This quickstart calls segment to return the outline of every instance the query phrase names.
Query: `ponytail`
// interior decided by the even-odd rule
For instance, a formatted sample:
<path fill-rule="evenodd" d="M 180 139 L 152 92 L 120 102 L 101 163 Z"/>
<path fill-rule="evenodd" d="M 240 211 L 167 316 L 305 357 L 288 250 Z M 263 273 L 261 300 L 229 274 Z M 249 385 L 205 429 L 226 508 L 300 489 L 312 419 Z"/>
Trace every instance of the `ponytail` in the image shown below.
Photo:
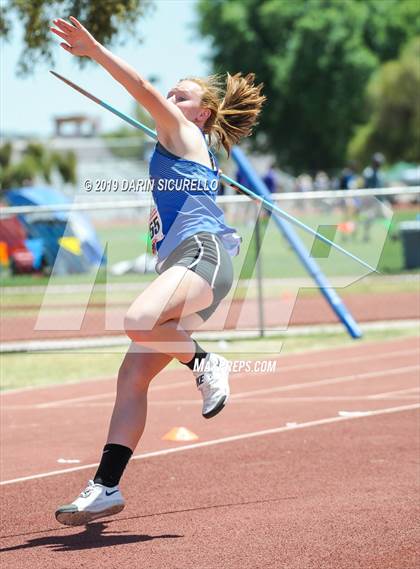
<path fill-rule="evenodd" d="M 194 78 L 189 79 L 200 85 L 204 91 L 201 103 L 203 107 L 211 109 L 211 114 L 204 126 L 204 132 L 209 135 L 210 141 L 214 135 L 219 146 L 222 145 L 229 156 L 231 147 L 239 142 L 242 138 L 250 136 L 255 125 L 266 97 L 261 92 L 264 84 L 254 85 L 255 74 L 251 73 L 244 76 L 239 72 L 233 76 L 228 73 L 225 78 L 219 75 L 213 75 L 205 80 Z"/>

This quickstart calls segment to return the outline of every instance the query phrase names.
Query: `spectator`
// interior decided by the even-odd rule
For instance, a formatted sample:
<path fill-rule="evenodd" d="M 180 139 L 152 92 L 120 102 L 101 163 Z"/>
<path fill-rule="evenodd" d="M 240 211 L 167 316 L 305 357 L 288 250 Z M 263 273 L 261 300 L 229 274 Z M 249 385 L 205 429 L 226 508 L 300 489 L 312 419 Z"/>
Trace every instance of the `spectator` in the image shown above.
<path fill-rule="evenodd" d="M 324 192 L 330 190 L 331 182 L 326 172 L 322 171 L 318 171 L 314 179 L 314 190 Z M 311 202 L 314 208 L 324 212 L 330 212 L 334 205 L 334 200 L 325 197 L 318 200 L 318 199 Z"/>
<path fill-rule="evenodd" d="M 361 201 L 359 212 L 359 217 L 363 230 L 363 241 L 367 242 L 370 241 L 372 227 L 375 221 L 382 218 L 389 220 L 392 216 L 392 212 L 389 201 L 384 197 L 378 196 L 364 197 Z M 364 188 L 373 188 L 375 189 L 384 187 L 384 181 L 383 176 L 380 170 L 385 161 L 384 155 L 377 151 L 372 157 L 370 166 L 366 167 L 363 172 L 364 184 Z"/>
<path fill-rule="evenodd" d="M 339 189 L 345 190 L 352 189 L 356 188 L 358 184 L 358 176 L 356 172 L 356 166 L 354 162 L 349 162 L 347 166 L 343 169 L 340 176 L 339 185 Z"/>
<path fill-rule="evenodd" d="M 314 181 L 314 189 L 317 191 L 328 191 L 330 188 L 330 180 L 327 174 L 323 171 L 319 171 L 316 175 Z"/>
<path fill-rule="evenodd" d="M 298 176 L 296 180 L 295 191 L 300 193 L 314 190 L 313 189 L 313 181 L 310 175 L 304 173 Z M 296 206 L 300 209 L 303 210 L 307 209 L 303 199 L 297 200 Z"/>
<path fill-rule="evenodd" d="M 384 182 L 383 177 L 380 171 L 381 167 L 385 161 L 385 158 L 383 154 L 377 151 L 372 157 L 371 161 L 371 165 L 365 168 L 363 172 L 364 184 L 365 188 L 381 188 L 384 186 Z"/>
<path fill-rule="evenodd" d="M 278 176 L 275 170 L 275 163 L 271 163 L 268 170 L 264 176 L 263 181 L 267 187 L 270 192 L 270 193 L 274 193 L 278 191 L 279 182 L 278 180 Z"/>
<path fill-rule="evenodd" d="M 303 173 L 303 174 L 299 175 L 296 181 L 296 191 L 301 192 L 305 192 L 312 191 L 313 189 L 313 181 L 311 176 L 307 174 Z"/>

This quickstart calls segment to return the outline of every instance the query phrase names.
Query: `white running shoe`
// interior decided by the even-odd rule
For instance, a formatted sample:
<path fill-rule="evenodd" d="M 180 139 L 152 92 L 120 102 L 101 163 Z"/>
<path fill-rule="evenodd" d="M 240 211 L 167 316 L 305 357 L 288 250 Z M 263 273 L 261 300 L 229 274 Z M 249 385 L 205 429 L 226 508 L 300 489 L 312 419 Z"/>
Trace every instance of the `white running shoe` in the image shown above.
<path fill-rule="evenodd" d="M 198 389 L 202 392 L 203 404 L 202 414 L 204 418 L 212 418 L 221 411 L 226 404 L 229 397 L 230 392 L 228 380 L 229 376 L 229 362 L 224 358 L 213 353 L 208 353 L 199 371 L 194 372 Z"/>
<path fill-rule="evenodd" d="M 55 517 L 59 523 L 70 526 L 85 525 L 95 519 L 119 513 L 125 507 L 125 502 L 118 487 L 107 487 L 89 480 L 88 484 L 84 491 L 71 503 L 59 507 L 55 513 Z"/>

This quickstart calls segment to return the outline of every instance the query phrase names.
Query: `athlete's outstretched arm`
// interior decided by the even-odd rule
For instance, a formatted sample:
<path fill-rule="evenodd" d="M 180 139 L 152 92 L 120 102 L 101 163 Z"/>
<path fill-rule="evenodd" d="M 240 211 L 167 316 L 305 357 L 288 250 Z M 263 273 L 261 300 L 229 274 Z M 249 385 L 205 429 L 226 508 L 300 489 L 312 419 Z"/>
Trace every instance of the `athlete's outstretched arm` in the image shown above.
<path fill-rule="evenodd" d="M 53 21 L 56 28 L 51 28 L 52 32 L 64 39 L 66 43 L 60 43 L 61 47 L 73 55 L 90 57 L 110 73 L 152 116 L 155 122 L 159 137 L 165 138 L 170 137 L 170 133 L 184 125 L 188 122 L 181 111 L 173 103 L 169 101 L 149 82 L 139 75 L 135 69 L 101 45 L 77 19 L 70 16 L 71 24 L 60 18 Z"/>

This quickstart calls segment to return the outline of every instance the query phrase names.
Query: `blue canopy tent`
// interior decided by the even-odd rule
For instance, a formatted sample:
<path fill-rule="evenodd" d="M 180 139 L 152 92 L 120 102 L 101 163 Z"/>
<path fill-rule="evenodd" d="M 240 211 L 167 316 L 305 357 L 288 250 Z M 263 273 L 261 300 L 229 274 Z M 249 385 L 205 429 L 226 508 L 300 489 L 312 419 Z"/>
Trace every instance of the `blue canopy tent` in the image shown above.
<path fill-rule="evenodd" d="M 79 213 L 73 213 L 66 211 L 30 213 L 18 215 L 24 225 L 28 234 L 32 238 L 41 239 L 43 243 L 43 254 L 45 262 L 48 266 L 53 266 L 56 273 L 73 273 L 86 272 L 93 266 L 98 266 L 103 260 L 103 251 L 95 231 L 87 217 Z M 53 188 L 38 186 L 10 190 L 5 197 L 11 206 L 34 206 L 67 204 L 71 203 L 67 197 Z M 60 250 L 60 256 L 56 258 Z"/>

